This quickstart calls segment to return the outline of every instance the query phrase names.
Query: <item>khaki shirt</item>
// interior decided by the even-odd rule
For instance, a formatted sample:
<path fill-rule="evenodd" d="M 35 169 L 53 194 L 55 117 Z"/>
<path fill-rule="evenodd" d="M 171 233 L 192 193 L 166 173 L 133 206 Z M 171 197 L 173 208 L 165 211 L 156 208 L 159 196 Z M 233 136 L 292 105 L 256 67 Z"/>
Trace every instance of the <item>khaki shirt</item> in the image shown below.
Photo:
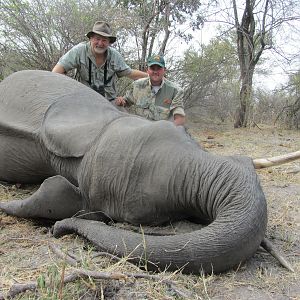
<path fill-rule="evenodd" d="M 107 79 L 111 78 L 110 82 L 108 82 L 105 87 L 104 84 L 104 64 L 101 66 L 97 66 L 95 58 L 91 51 L 91 47 L 90 42 L 84 42 L 75 46 L 62 56 L 58 62 L 58 64 L 62 65 L 66 72 L 73 69 L 77 69 L 76 76 L 79 81 L 88 86 L 89 86 L 89 57 L 91 61 L 91 87 L 96 90 L 100 90 L 98 89 L 104 86 L 105 97 L 110 101 L 116 98 L 116 79 L 119 77 L 125 76 L 131 73 L 132 69 L 126 64 L 123 58 L 118 51 L 110 47 L 108 48 L 107 53 Z"/>
<path fill-rule="evenodd" d="M 161 85 L 156 93 L 152 91 L 151 83 L 149 78 L 143 78 L 138 80 L 137 80 L 132 83 L 132 89 L 128 91 L 124 97 L 129 106 L 129 112 L 135 114 L 136 114 L 151 120 L 168 120 L 176 114 L 185 115 L 183 107 L 183 90 L 171 81 L 164 79 Z"/>

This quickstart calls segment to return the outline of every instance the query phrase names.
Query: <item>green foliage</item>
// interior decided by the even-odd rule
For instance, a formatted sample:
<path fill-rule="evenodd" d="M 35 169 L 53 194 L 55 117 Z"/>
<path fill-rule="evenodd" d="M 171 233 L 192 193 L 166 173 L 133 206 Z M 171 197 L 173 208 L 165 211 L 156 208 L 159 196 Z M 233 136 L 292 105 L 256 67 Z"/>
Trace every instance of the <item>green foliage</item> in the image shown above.
<path fill-rule="evenodd" d="M 198 24 L 193 20 L 194 24 L 198 26 L 202 25 L 203 21 L 203 18 L 199 18 L 199 14 L 197 12 L 201 5 L 201 2 L 198 0 L 187 0 L 183 1 L 173 0 L 169 1 L 161 0 L 121 0 L 116 2 L 116 4 L 133 12 L 137 15 L 143 18 L 149 18 L 154 12 L 159 14 L 160 19 L 165 13 L 165 9 L 169 4 L 171 9 L 172 18 L 173 19 L 169 21 L 174 23 L 178 22 L 181 24 L 187 21 L 184 17 L 198 15 Z M 142 25 L 137 22 L 136 24 L 137 26 Z"/>
<path fill-rule="evenodd" d="M 238 77 L 238 61 L 234 45 L 228 37 L 221 39 L 213 39 L 207 46 L 202 45 L 199 51 L 191 49 L 185 52 L 184 60 L 181 63 L 179 76 L 182 80 L 182 84 L 186 87 L 185 107 L 196 107 L 201 107 L 201 112 L 214 118 L 218 118 L 222 121 L 233 115 L 234 108 L 238 98 L 238 90 L 239 86 Z"/>
<path fill-rule="evenodd" d="M 203 20 L 197 12 L 200 5 L 200 0 L 178 1 L 173 0 L 169 2 L 157 0 L 153 1 L 142 0 L 130 1 L 125 1 L 51 0 L 2 0 L 0 4 L 1 13 L 0 18 L 0 33 L 2 37 L 0 41 L 1 54 L 0 59 L 0 76 L 4 77 L 12 72 L 24 69 L 38 69 L 51 70 L 61 56 L 74 45 L 85 40 L 85 33 L 89 31 L 96 20 L 103 20 L 108 21 L 118 37 L 117 42 L 114 46 L 128 59 L 140 62 L 136 65 L 140 68 L 149 54 L 160 51 L 164 52 L 169 38 L 173 36 L 181 36 L 187 39 L 191 37 L 189 34 L 185 35 L 176 29 L 178 24 L 183 23 L 188 14 L 193 28 L 197 28 Z"/>
<path fill-rule="evenodd" d="M 300 96 L 300 70 L 295 73 L 291 75 L 290 74 L 289 81 L 289 89 L 292 94 L 296 96 Z"/>
<path fill-rule="evenodd" d="M 117 1 L 117 6 L 126 9 L 127 25 L 125 25 L 126 31 L 123 33 L 132 36 L 133 46 L 135 47 L 134 51 L 143 63 L 147 57 L 154 53 L 165 53 L 168 41 L 175 37 L 179 37 L 187 41 L 191 40 L 192 37 L 190 33 L 186 33 L 179 25 L 185 23 L 189 28 L 194 29 L 199 28 L 203 23 L 203 15 L 198 11 L 201 4 L 199 0 L 178 1 L 174 0 L 169 1 L 159 0 L 152 1 L 146 0 L 136 0 L 132 1 Z M 132 25 L 134 19 L 134 27 Z"/>
<path fill-rule="evenodd" d="M 278 115 L 277 119 L 279 119 L 289 127 L 287 128 L 294 128 L 299 129 L 300 127 L 300 72 L 299 70 L 294 74 L 290 75 L 290 76 L 287 89 L 288 93 L 288 96 L 284 98 L 286 99 L 285 104 L 282 109 L 280 113 Z"/>
<path fill-rule="evenodd" d="M 254 119 L 256 123 L 268 123 L 290 129 L 300 129 L 300 73 L 299 71 L 294 74 L 290 76 L 290 79 L 286 86 L 274 91 L 270 92 L 259 89 L 254 93 L 255 105 L 255 110 Z"/>
<path fill-rule="evenodd" d="M 60 56 L 68 50 L 74 45 L 86 39 L 84 34 L 91 29 L 96 19 L 105 19 L 109 14 L 104 13 L 111 5 L 105 1 L 97 3 L 87 1 L 65 0 L 3 0 L 0 3 L 1 16 L 0 14 L 0 33 L 2 37 L 0 41 L 0 46 L 3 51 L 0 57 L 0 65 L 2 68 L 2 72 L 6 77 L 9 73 L 23 69 L 36 69 L 51 70 L 56 63 Z"/>
<path fill-rule="evenodd" d="M 235 48 L 233 44 L 227 39 L 219 40 L 221 39 L 212 39 L 210 43 L 206 46 L 203 45 L 201 48 L 201 53 L 190 50 L 185 53 L 185 62 L 183 66 L 185 73 L 197 74 L 201 68 L 206 72 L 210 70 L 214 74 L 218 73 L 217 76 L 221 78 L 225 78 L 225 77 L 229 80 L 231 80 L 237 76 L 238 72 L 238 62 Z"/>
<path fill-rule="evenodd" d="M 46 274 L 43 273 L 38 276 L 37 281 L 39 297 L 40 299 L 49 300 L 56 300 L 60 298 L 59 295 L 60 286 L 61 282 L 61 276 L 59 272 L 58 268 L 56 265 L 52 265 L 50 266 L 49 266 Z"/>

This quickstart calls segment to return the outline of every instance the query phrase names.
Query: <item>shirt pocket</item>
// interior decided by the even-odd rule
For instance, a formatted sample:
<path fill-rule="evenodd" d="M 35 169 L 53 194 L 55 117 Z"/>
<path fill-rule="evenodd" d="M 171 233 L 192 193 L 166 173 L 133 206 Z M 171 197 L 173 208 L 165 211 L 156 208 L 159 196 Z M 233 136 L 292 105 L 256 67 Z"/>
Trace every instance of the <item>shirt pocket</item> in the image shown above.
<path fill-rule="evenodd" d="M 154 119 L 157 120 L 168 120 L 170 116 L 170 108 L 163 107 L 161 106 L 157 106 L 153 105 L 153 107 L 151 107 L 153 111 Z"/>
<path fill-rule="evenodd" d="M 148 109 L 150 105 L 151 102 L 150 102 L 148 98 L 145 98 L 141 97 L 143 98 L 138 98 L 138 99 L 136 103 L 137 106 L 144 109 Z"/>

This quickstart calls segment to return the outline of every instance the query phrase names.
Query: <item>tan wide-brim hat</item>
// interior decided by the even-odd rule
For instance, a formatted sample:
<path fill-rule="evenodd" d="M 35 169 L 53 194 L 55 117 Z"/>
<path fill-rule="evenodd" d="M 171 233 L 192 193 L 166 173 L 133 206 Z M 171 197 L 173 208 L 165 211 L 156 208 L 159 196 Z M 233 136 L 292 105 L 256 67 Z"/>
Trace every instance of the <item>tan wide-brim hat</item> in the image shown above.
<path fill-rule="evenodd" d="M 97 21 L 94 25 L 92 31 L 89 32 L 85 35 L 89 38 L 92 36 L 90 35 L 97 34 L 106 37 L 107 37 L 110 39 L 110 43 L 114 43 L 116 40 L 116 35 L 115 37 L 112 33 L 112 31 L 109 25 L 109 24 L 103 21 Z"/>

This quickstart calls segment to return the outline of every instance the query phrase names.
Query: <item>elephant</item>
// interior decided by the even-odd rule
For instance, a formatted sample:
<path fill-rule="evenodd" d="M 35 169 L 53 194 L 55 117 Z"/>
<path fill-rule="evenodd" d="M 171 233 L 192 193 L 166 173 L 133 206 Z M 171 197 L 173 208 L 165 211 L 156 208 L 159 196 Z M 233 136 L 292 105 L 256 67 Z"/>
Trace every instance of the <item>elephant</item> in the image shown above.
<path fill-rule="evenodd" d="M 152 121 L 120 111 L 100 95 L 88 87 L 64 75 L 38 70 L 27 70 L 14 73 L 0 82 L 0 181 L 41 184 L 38 190 L 26 199 L 17 199 L 0 203 L 0 211 L 16 217 L 54 220 L 53 234 L 57 237 L 70 233 L 77 233 L 94 244 L 97 249 L 119 256 L 128 256 L 132 262 L 153 271 L 178 270 L 189 274 L 220 273 L 231 269 L 253 256 L 264 238 L 267 225 L 267 203 L 251 158 L 244 156 L 220 156 L 204 150 L 185 130 L 168 121 Z M 139 226 L 158 226 L 184 220 L 205 225 L 200 229 L 186 233 L 165 236 L 145 234 L 110 226 L 110 222 L 124 222 Z"/>

